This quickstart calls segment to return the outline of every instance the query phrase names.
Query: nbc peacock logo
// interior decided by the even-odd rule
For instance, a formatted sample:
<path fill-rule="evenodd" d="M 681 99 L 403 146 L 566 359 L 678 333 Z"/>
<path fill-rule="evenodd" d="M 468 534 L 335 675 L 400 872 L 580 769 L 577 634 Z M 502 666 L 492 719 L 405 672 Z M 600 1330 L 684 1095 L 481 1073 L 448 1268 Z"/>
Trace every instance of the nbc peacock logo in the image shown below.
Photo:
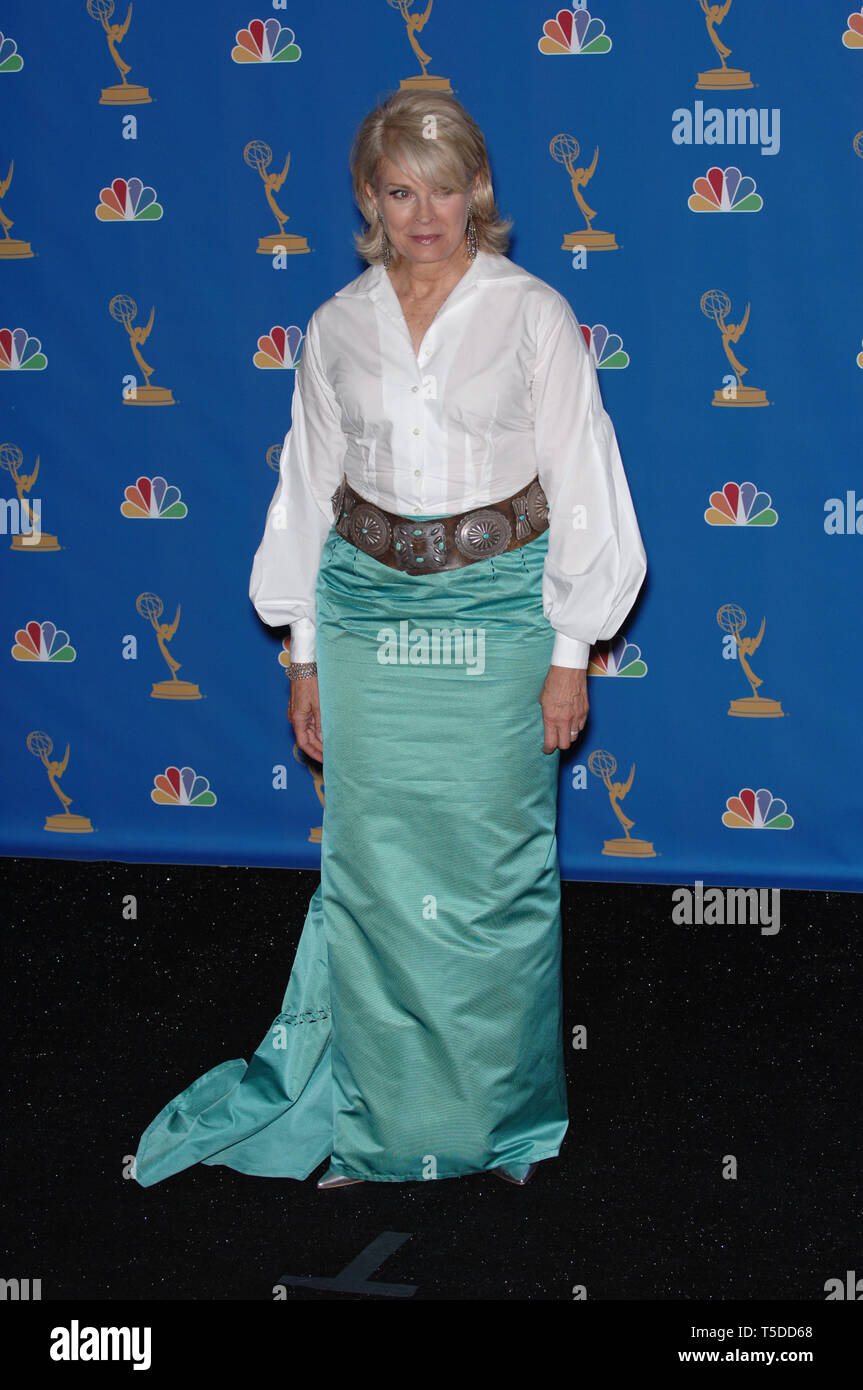
<path fill-rule="evenodd" d="M 102 188 L 99 197 L 99 203 L 95 209 L 95 216 L 102 222 L 142 222 L 160 220 L 163 215 L 163 207 L 158 201 L 155 189 L 144 184 L 140 177 L 114 178 L 110 186 Z"/>
<path fill-rule="evenodd" d="M 20 72 L 24 65 L 24 60 L 17 50 L 17 45 L 14 39 L 5 35 L 0 30 L 0 74 Z"/>
<path fill-rule="evenodd" d="M 142 474 L 135 483 L 126 487 L 124 493 L 124 500 L 120 506 L 121 514 L 128 519 L 172 520 L 185 518 L 188 513 L 187 505 L 181 499 L 180 489 L 174 485 L 169 485 L 164 477 L 160 475 L 151 478 Z"/>
<path fill-rule="evenodd" d="M 301 56 L 301 49 L 295 41 L 294 31 L 281 25 L 277 19 L 270 18 L 265 21 L 253 19 L 241 30 L 237 31 L 231 57 L 234 62 L 240 64 L 285 63 L 297 62 Z"/>
<path fill-rule="evenodd" d="M 747 830 L 788 830 L 794 826 L 794 818 L 788 813 L 786 801 L 775 797 L 769 789 L 763 788 L 756 790 L 747 787 L 741 789 L 738 794 L 727 799 L 725 811 L 722 816 L 722 823 L 729 828 Z"/>
<path fill-rule="evenodd" d="M 689 210 L 695 213 L 754 213 L 763 210 L 763 200 L 756 190 L 755 180 L 750 176 L 743 176 L 739 168 L 732 166 L 724 169 L 714 166 L 693 181 L 693 191 L 688 200 Z"/>
<path fill-rule="evenodd" d="M 621 335 L 610 333 L 606 325 L 600 324 L 589 326 L 581 324 L 581 331 L 597 369 L 622 369 L 628 367 L 630 360 L 629 354 L 624 349 Z"/>
<path fill-rule="evenodd" d="M 709 499 L 710 505 L 704 513 L 704 521 L 710 526 L 736 526 L 771 527 L 777 524 L 778 514 L 773 506 L 771 495 L 761 490 L 751 481 L 740 483 L 727 481 L 721 491 L 712 492 Z"/>
<path fill-rule="evenodd" d="M 588 675 L 611 677 L 621 677 L 640 678 L 646 675 L 648 668 L 642 657 L 641 650 L 636 644 L 629 642 L 623 636 L 613 644 L 598 643 L 592 652 L 588 667 Z"/>
<path fill-rule="evenodd" d="M 863 7 L 860 12 L 852 12 L 847 19 L 847 27 L 842 36 L 842 42 L 845 47 L 851 49 L 863 49 Z M 0 50 L 0 57 L 2 57 L 2 50 Z"/>
<path fill-rule="evenodd" d="M 0 370 L 41 371 L 47 367 L 48 360 L 42 349 L 41 341 L 32 335 L 23 327 L 18 327 L 13 330 L 6 328 L 0 329 Z"/>
<path fill-rule="evenodd" d="M 58 627 L 51 621 L 30 620 L 23 628 L 16 631 L 14 644 L 11 649 L 13 660 L 22 661 L 48 663 L 67 663 L 76 660 L 77 654 L 69 639 L 69 634 Z"/>
<path fill-rule="evenodd" d="M 150 793 L 152 801 L 159 805 L 183 807 L 212 807 L 217 803 L 217 797 L 211 789 L 207 778 L 196 773 L 194 769 L 188 766 L 181 768 L 172 765 L 154 777 L 154 786 Z"/>
<path fill-rule="evenodd" d="M 612 39 L 606 34 L 604 22 L 582 6 L 574 4 L 572 9 L 560 9 L 554 17 L 546 20 L 543 25 L 543 34 L 538 43 L 538 50 L 546 56 L 582 56 L 608 53 L 612 47 Z"/>
<path fill-rule="evenodd" d="M 294 324 L 286 328 L 279 326 L 272 327 L 269 332 L 258 339 L 257 350 L 253 357 L 253 363 L 258 369 L 265 370 L 279 369 L 288 370 L 295 369 L 299 361 L 300 349 L 304 335 L 301 329 Z"/>

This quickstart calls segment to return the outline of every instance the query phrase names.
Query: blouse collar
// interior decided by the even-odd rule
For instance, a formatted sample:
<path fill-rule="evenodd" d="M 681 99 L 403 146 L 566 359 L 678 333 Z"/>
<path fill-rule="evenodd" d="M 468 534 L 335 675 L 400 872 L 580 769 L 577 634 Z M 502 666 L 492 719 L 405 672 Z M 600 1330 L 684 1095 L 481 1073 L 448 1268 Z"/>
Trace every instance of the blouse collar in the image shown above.
<path fill-rule="evenodd" d="M 469 268 L 457 283 L 452 293 L 467 293 L 485 281 L 505 279 L 530 279 L 530 274 L 501 254 L 479 251 Z M 395 290 L 382 262 L 370 266 L 351 282 L 336 292 L 336 296 L 351 297 L 368 297 L 380 301 L 382 297 L 395 298 Z"/>

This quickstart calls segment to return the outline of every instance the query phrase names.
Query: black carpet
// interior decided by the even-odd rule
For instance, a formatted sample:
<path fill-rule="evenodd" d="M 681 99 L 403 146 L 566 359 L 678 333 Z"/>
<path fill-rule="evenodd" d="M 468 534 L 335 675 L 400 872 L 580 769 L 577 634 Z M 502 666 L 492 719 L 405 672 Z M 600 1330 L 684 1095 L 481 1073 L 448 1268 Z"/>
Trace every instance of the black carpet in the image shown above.
<path fill-rule="evenodd" d="M 232 1300 L 304 1299 L 573 1300 L 583 1287 L 588 1301 L 825 1301 L 825 1282 L 862 1269 L 860 1136 L 860 900 L 857 895 L 782 891 L 779 933 L 765 936 L 757 925 L 674 925 L 671 887 L 564 884 L 565 1035 L 584 1026 L 587 1048 L 566 1048 L 571 1124 L 559 1159 L 545 1162 L 523 1189 L 486 1174 L 423 1184 L 380 1183 L 320 1192 L 314 1183 L 249 1177 L 224 1167 L 197 1166 L 146 1190 L 123 1175 L 142 1131 L 167 1101 L 208 1068 L 231 1058 L 249 1058 L 278 1012 L 315 875 L 308 872 L 5 858 L 4 962 L 3 1277 L 40 1279 L 42 1300 Z M 125 896 L 137 899 L 137 920 L 123 919 Z"/>

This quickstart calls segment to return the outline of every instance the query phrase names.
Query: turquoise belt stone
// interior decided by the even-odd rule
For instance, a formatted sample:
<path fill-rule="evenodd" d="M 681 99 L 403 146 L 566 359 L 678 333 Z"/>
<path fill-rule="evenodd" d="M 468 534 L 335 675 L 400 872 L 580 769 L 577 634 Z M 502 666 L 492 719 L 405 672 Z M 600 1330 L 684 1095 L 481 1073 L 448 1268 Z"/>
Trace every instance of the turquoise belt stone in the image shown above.
<path fill-rule="evenodd" d="M 548 529 L 548 503 L 538 477 L 511 497 L 454 515 L 421 520 L 393 513 L 373 504 L 356 492 L 344 476 L 332 498 L 335 529 L 342 538 L 387 566 L 412 574 L 429 573 L 454 569 L 517 549 Z"/>

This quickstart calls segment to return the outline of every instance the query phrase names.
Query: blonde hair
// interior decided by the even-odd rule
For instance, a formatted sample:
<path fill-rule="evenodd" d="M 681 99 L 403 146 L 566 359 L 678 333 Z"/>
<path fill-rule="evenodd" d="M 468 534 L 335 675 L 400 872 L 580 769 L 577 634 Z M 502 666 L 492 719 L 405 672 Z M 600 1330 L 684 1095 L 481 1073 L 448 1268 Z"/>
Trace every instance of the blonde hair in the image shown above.
<path fill-rule="evenodd" d="M 425 92 L 402 89 L 390 96 L 364 118 L 355 137 L 350 158 L 354 196 L 367 225 L 362 233 L 354 233 L 356 252 L 370 264 L 383 261 L 386 235 L 374 203 L 365 190 L 366 183 L 378 189 L 380 163 L 385 157 L 407 168 L 428 187 L 448 186 L 465 192 L 479 174 L 476 192 L 471 199 L 471 212 L 479 250 L 503 254 L 507 250 L 512 219 L 503 219 L 496 205 L 486 144 L 480 128 L 454 96 L 440 92 Z M 399 260 L 397 250 L 391 246 L 393 261 Z"/>

